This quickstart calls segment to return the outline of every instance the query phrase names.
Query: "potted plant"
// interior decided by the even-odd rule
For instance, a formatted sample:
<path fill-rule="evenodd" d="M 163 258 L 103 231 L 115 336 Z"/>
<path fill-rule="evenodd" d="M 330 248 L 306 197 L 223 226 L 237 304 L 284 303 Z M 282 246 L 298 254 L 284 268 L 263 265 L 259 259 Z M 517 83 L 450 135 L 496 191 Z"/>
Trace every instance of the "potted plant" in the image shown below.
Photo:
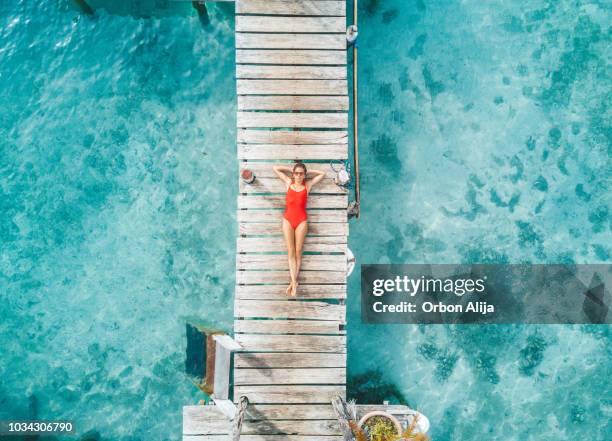
<path fill-rule="evenodd" d="M 349 424 L 357 441 L 428 441 L 429 437 L 425 434 L 417 431 L 417 423 L 419 416 L 417 412 L 411 422 L 405 430 L 403 430 L 400 422 L 392 415 L 386 412 L 380 411 L 374 411 L 363 416 L 358 423 L 350 420 Z"/>

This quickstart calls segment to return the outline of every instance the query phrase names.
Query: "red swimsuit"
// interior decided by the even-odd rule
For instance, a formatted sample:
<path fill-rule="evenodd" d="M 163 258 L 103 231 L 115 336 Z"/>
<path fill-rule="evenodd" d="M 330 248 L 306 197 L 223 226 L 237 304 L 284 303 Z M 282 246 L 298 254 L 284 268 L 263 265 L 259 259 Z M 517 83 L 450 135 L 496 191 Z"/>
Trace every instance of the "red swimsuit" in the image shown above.
<path fill-rule="evenodd" d="M 307 220 L 306 206 L 307 204 L 307 187 L 300 191 L 293 190 L 290 185 L 286 194 L 286 208 L 284 213 L 284 217 L 290 224 L 294 230 L 303 222 Z"/>

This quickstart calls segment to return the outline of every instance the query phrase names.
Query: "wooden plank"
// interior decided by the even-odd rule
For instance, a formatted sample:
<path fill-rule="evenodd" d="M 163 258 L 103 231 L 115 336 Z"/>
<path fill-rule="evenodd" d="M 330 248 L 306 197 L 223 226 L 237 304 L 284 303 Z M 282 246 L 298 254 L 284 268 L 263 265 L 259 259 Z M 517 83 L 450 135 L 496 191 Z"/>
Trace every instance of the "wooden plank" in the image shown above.
<path fill-rule="evenodd" d="M 244 143 L 275 144 L 283 144 L 292 145 L 303 144 L 307 145 L 316 144 L 348 144 L 348 131 L 298 131 L 276 130 L 257 130 L 239 129 L 237 132 L 237 143 Z"/>
<path fill-rule="evenodd" d="M 279 218 L 277 222 L 269 223 L 239 223 L 239 234 L 247 236 L 258 235 L 271 235 L 278 236 L 282 235 L 281 224 L 281 219 Z M 308 227 L 308 234 L 312 236 L 348 236 L 348 223 L 315 223 L 309 222 Z"/>
<path fill-rule="evenodd" d="M 240 95 L 347 95 L 347 80 L 276 80 L 254 79 L 237 79 L 237 94 Z"/>
<path fill-rule="evenodd" d="M 238 49 L 236 52 L 236 64 L 273 64 L 296 65 L 347 65 L 347 52 L 342 50 L 268 50 L 246 49 Z"/>
<path fill-rule="evenodd" d="M 250 161 L 245 160 L 240 162 L 239 165 L 240 169 L 249 169 L 253 171 L 258 179 L 261 178 L 273 178 L 279 180 L 272 168 L 275 165 L 280 164 L 292 167 L 295 163 L 292 161 L 284 160 L 276 160 L 272 162 Z M 314 170 L 320 170 L 326 172 L 326 179 L 333 180 L 336 174 L 336 172 L 332 168 L 329 162 L 314 162 L 312 163 L 307 163 L 306 165 L 309 171 Z M 342 167 L 342 162 L 332 164 L 337 171 Z"/>
<path fill-rule="evenodd" d="M 235 14 L 281 15 L 316 16 L 346 16 L 346 6 L 345 1 L 315 0 L 240 0 L 236 2 Z"/>
<path fill-rule="evenodd" d="M 236 299 L 267 300 L 287 300 L 287 295 L 285 291 L 285 287 L 277 285 L 262 285 L 258 286 L 248 285 L 237 285 L 235 288 L 235 295 Z M 299 287 L 299 299 L 345 299 L 347 294 L 346 291 L 346 285 L 303 285 Z"/>
<path fill-rule="evenodd" d="M 241 435 L 240 441 L 343 441 L 343 437 L 339 435 L 338 436 L 330 435 L 323 436 L 301 435 L 287 435 L 283 434 L 281 435 L 259 434 L 257 435 Z M 183 441 L 232 441 L 229 435 L 183 435 Z"/>
<path fill-rule="evenodd" d="M 260 209 L 281 208 L 285 208 L 285 195 L 238 195 L 238 209 Z M 311 195 L 308 199 L 308 207 L 321 209 L 322 208 L 346 208 L 348 204 L 348 199 L 346 195 Z"/>
<path fill-rule="evenodd" d="M 234 333 L 248 333 L 253 334 L 257 333 L 264 334 L 318 334 L 345 335 L 346 331 L 340 328 L 344 325 L 340 322 L 334 321 L 306 320 L 235 320 L 234 325 Z"/>
<path fill-rule="evenodd" d="M 238 64 L 236 67 L 236 77 L 242 79 L 248 78 L 253 79 L 315 79 L 319 80 L 332 79 L 347 79 L 347 70 L 345 66 L 296 66 L 274 65 L 246 65 Z"/>
<path fill-rule="evenodd" d="M 224 434 L 223 435 L 219 434 L 191 434 L 187 435 L 183 434 L 182 441 L 232 441 L 230 435 Z M 277 434 L 273 436 L 278 436 Z"/>
<path fill-rule="evenodd" d="M 241 349 L 238 343 L 227 334 L 217 334 L 212 336 L 217 345 L 224 347 L 228 351 L 235 351 Z"/>
<path fill-rule="evenodd" d="M 280 368 L 333 367 L 346 367 L 346 353 L 236 353 L 234 360 L 234 364 L 236 368 Z"/>
<path fill-rule="evenodd" d="M 375 411 L 385 411 L 395 416 L 408 415 L 414 415 L 416 411 L 404 405 L 386 405 L 357 405 L 357 414 L 362 416 L 370 412 Z"/>
<path fill-rule="evenodd" d="M 234 384 L 236 385 L 293 384 L 344 384 L 346 380 L 346 368 L 280 368 L 278 369 L 235 369 L 234 374 Z"/>
<path fill-rule="evenodd" d="M 237 210 L 237 218 L 240 223 L 245 223 L 250 222 L 254 223 L 261 222 L 280 222 L 283 216 L 283 210 Z M 323 222 L 328 223 L 347 223 L 347 215 L 346 210 L 342 209 L 336 210 L 320 210 L 310 209 L 307 210 L 308 216 L 309 227 L 315 223 Z"/>
<path fill-rule="evenodd" d="M 237 252 L 242 253 L 258 253 L 277 252 L 286 253 L 287 249 L 287 245 L 282 238 L 270 237 L 261 238 L 253 237 L 239 237 L 237 241 Z M 341 241 L 342 237 L 336 236 L 308 236 L 305 241 L 304 250 L 305 253 L 345 253 L 347 247 L 345 241 Z"/>
<path fill-rule="evenodd" d="M 183 433 L 188 435 L 191 434 L 227 434 L 231 426 L 229 420 L 223 415 L 222 411 L 215 406 L 183 406 Z"/>
<path fill-rule="evenodd" d="M 315 17 L 293 16 L 289 17 L 269 16 L 252 16 L 236 15 L 235 28 L 236 32 L 288 32 L 311 33 L 345 33 L 347 25 L 345 17 Z"/>
<path fill-rule="evenodd" d="M 288 264 L 287 257 L 283 255 L 236 254 L 236 268 L 239 270 L 255 270 L 260 269 L 273 270 L 286 269 Z M 321 271 L 337 271 L 345 273 L 347 266 L 346 257 L 343 255 L 306 255 L 302 257 L 302 263 L 301 270 L 306 271 L 318 270 Z M 333 224 L 337 226 L 343 224 Z M 258 224 L 249 224 L 253 226 Z"/>
<path fill-rule="evenodd" d="M 312 436 L 315 441 L 317 436 L 322 435 L 337 435 L 341 433 L 337 418 L 328 420 L 310 420 L 306 421 L 300 420 L 292 420 L 286 421 L 282 420 L 270 421 L 244 421 L 242 428 L 242 433 L 246 434 L 266 434 L 270 435 L 279 434 L 296 434 Z"/>
<path fill-rule="evenodd" d="M 326 320 L 338 321 L 344 323 L 346 317 L 345 306 L 340 304 L 331 304 L 326 302 L 282 300 L 249 300 L 237 299 L 234 304 L 234 316 L 246 318 L 280 318 Z M 244 337 L 235 337 L 238 342 L 242 341 Z M 249 350 L 246 346 L 244 350 Z"/>
<path fill-rule="evenodd" d="M 239 111 L 237 114 L 237 127 L 244 128 L 317 128 L 344 129 L 348 127 L 348 114 L 344 112 L 332 113 L 316 113 L 312 112 L 306 113 L 272 112 L 247 112 Z M 341 144 L 346 151 L 348 149 L 347 144 Z M 331 148 L 335 145 L 328 145 L 327 147 Z"/>
<path fill-rule="evenodd" d="M 239 32 L 235 34 L 235 44 L 237 49 L 313 49 L 346 50 L 346 34 L 303 34 L 287 33 L 283 34 L 279 33 L 241 33 Z"/>
<path fill-rule="evenodd" d="M 236 415 L 237 407 L 231 400 L 227 399 L 218 399 L 215 397 L 212 398 L 217 408 L 225 415 L 228 420 L 234 419 L 235 415 Z"/>
<path fill-rule="evenodd" d="M 283 420 L 291 419 L 306 420 L 329 419 L 335 419 L 337 418 L 331 404 L 321 405 L 312 404 L 310 405 L 277 405 L 255 404 L 248 407 L 245 418 L 247 420 L 259 420 L 263 419 L 270 420 Z"/>
<path fill-rule="evenodd" d="M 276 176 L 269 178 L 261 177 L 253 170 L 256 177 L 255 183 L 247 184 L 241 179 L 239 179 L 239 193 L 285 193 L 287 189 L 287 185 Z M 332 178 L 325 178 L 311 189 L 310 194 L 344 194 L 348 193 L 348 188 L 336 185 Z M 308 166 L 309 172 L 311 168 Z"/>
<path fill-rule="evenodd" d="M 320 352 L 325 353 L 346 353 L 346 336 L 320 335 L 272 335 L 250 334 L 237 334 L 236 337 L 244 348 L 245 352 L 292 352 L 297 353 L 301 352 L 312 353 Z"/>
<path fill-rule="evenodd" d="M 238 271 L 249 270 L 286 270 L 288 263 L 286 255 L 245 254 L 238 254 L 236 258 L 236 267 Z M 335 255 L 306 255 L 302 257 L 302 263 L 301 270 L 304 271 L 340 272 L 344 274 L 347 267 L 346 256 L 339 254 Z"/>
<path fill-rule="evenodd" d="M 316 386 L 304 385 L 296 386 L 292 385 L 272 386 L 260 386 L 252 385 L 248 386 L 236 386 L 234 397 L 249 396 L 249 402 L 255 404 L 259 403 L 296 404 L 304 403 L 321 404 L 329 404 L 334 397 L 338 396 L 345 397 L 346 393 L 344 386 Z"/>
<path fill-rule="evenodd" d="M 285 110 L 338 111 L 349 111 L 349 101 L 348 96 L 299 96 L 295 95 L 285 96 L 281 95 L 265 96 L 238 95 L 238 110 Z M 252 74 L 264 75 L 265 73 L 260 70 L 267 66 L 256 66 L 258 72 Z"/>
<path fill-rule="evenodd" d="M 236 283 L 246 285 L 271 284 L 287 284 L 290 280 L 290 274 L 288 270 L 251 270 L 247 271 L 236 271 Z M 341 284 L 346 283 L 346 271 L 300 271 L 297 281 L 301 284 Z"/>
<path fill-rule="evenodd" d="M 238 159 L 257 160 L 284 159 L 299 160 L 322 160 L 326 159 L 333 160 L 343 160 L 348 159 L 348 150 L 346 145 L 288 145 L 238 144 Z"/>
<path fill-rule="evenodd" d="M 228 399 L 229 395 L 229 390 L 231 355 L 231 351 L 217 342 L 215 352 L 214 384 L 213 390 L 215 398 L 222 400 Z"/>

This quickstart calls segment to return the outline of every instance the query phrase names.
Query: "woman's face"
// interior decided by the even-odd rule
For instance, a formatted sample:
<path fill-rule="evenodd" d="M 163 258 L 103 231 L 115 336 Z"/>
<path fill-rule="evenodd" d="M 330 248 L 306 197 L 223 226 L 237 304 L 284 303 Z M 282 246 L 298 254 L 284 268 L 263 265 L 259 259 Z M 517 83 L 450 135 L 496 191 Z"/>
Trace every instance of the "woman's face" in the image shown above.
<path fill-rule="evenodd" d="M 305 171 L 303 168 L 299 167 L 293 171 L 293 178 L 295 183 L 298 184 L 302 184 L 305 180 Z"/>

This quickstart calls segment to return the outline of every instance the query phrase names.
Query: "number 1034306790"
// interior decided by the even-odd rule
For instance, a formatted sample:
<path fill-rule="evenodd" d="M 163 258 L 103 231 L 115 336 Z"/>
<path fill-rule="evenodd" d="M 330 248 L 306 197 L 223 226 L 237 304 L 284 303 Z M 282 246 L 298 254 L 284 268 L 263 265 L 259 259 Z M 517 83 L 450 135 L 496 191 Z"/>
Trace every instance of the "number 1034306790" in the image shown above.
<path fill-rule="evenodd" d="M 0 435 L 38 434 L 49 434 L 53 433 L 60 434 L 74 434 L 75 428 L 74 423 L 69 421 L 36 421 L 32 420 L 28 421 L 20 420 L 22 421 L 0 421 Z"/>

